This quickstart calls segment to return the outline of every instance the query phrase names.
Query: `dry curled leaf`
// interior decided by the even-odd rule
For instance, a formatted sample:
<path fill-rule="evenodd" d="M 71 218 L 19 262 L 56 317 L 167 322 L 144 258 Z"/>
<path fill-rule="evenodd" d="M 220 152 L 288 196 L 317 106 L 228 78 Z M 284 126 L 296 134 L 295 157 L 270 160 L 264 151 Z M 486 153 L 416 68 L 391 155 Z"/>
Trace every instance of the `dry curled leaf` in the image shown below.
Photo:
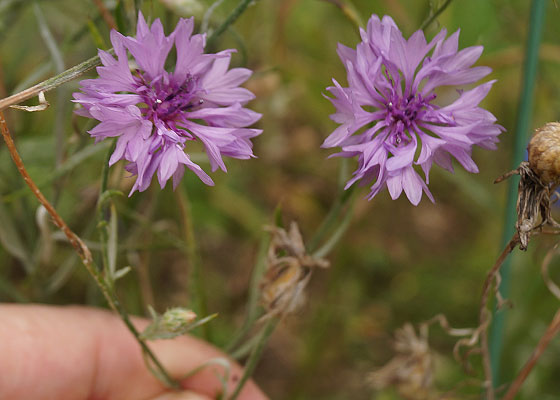
<path fill-rule="evenodd" d="M 17 109 L 29 112 L 33 112 L 42 111 L 46 110 L 50 105 L 46 99 L 43 91 L 42 91 L 38 93 L 39 104 L 34 106 L 33 106 L 11 105 L 10 108 Z"/>

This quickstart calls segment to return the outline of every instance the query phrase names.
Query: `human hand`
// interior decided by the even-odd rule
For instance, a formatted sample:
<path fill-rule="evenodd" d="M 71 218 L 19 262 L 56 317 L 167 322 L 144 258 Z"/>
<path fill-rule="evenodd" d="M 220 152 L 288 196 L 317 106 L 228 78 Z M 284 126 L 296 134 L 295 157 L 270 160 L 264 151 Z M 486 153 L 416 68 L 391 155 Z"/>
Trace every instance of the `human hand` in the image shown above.
<path fill-rule="evenodd" d="M 84 400 L 91 399 L 112 400 L 204 400 L 215 398 L 222 388 L 215 371 L 217 367 L 209 367 L 180 382 L 187 392 L 169 392 L 146 368 L 138 344 L 119 318 L 110 312 L 84 307 L 62 307 L 34 305 L 0 304 L 0 399 L 67 400 Z M 188 335 L 173 339 L 150 342 L 150 346 L 173 377 L 180 377 L 211 359 L 226 356 L 209 344 Z M 253 382 L 247 382 L 238 399 L 243 400 L 266 400 L 267 398 Z M 233 387 L 241 375 L 240 367 L 232 363 L 229 387 Z M 145 319 L 134 319 L 135 325 L 141 330 L 149 323 Z"/>

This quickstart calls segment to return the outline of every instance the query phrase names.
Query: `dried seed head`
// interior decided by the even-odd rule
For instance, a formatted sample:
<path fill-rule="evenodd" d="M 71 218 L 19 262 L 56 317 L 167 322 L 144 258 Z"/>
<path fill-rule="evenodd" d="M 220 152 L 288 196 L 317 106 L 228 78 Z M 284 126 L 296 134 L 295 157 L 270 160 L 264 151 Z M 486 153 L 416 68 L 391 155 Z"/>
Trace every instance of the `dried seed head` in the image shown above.
<path fill-rule="evenodd" d="M 315 258 L 307 253 L 300 231 L 296 223 L 292 221 L 289 232 L 279 227 L 269 227 L 268 230 L 272 232 L 271 244 L 268 251 L 267 270 L 261 283 L 261 303 L 267 312 L 265 316 L 285 315 L 295 312 L 305 301 L 305 294 L 304 290 L 311 277 L 314 268 L 326 268 L 329 264 L 327 260 Z"/>
<path fill-rule="evenodd" d="M 394 348 L 397 353 L 387 364 L 370 375 L 369 380 L 374 389 L 381 390 L 390 387 L 395 387 L 401 396 L 406 399 L 416 400 L 433 398 L 434 387 L 433 386 L 433 356 L 428 344 L 427 331 L 421 332 L 417 335 L 412 325 L 408 323 L 395 332 L 395 341 Z"/>
<path fill-rule="evenodd" d="M 529 164 L 532 169 L 539 177 L 544 184 L 555 186 L 560 183 L 560 123 L 556 122 L 551 122 L 536 130 L 528 146 L 529 160 Z"/>

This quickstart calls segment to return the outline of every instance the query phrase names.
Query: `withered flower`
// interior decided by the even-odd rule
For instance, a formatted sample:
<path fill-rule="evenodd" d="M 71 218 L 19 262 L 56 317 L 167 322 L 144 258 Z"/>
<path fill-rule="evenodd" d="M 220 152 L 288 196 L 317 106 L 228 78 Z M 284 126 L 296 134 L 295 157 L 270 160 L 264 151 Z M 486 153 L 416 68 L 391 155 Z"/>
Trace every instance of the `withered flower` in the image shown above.
<path fill-rule="evenodd" d="M 555 188 L 560 184 L 560 122 L 551 122 L 536 130 L 528 146 L 529 161 L 521 163 L 517 169 L 511 171 L 496 179 L 495 183 L 501 182 L 515 174 L 521 175 L 518 189 L 516 230 L 518 238 L 514 238 L 519 244 L 520 250 L 526 250 L 530 236 L 535 231 L 546 225 L 556 228 L 560 228 L 559 224 L 551 217 L 551 197 L 554 193 Z"/>
<path fill-rule="evenodd" d="M 430 399 L 433 393 L 433 356 L 429 347 L 427 328 L 421 329 L 418 337 L 413 327 L 409 322 L 395 332 L 395 336 L 394 349 L 397 354 L 384 366 L 370 375 L 370 382 L 374 389 L 381 390 L 390 387 L 396 388 L 399 394 L 406 399 L 415 400 Z"/>
<path fill-rule="evenodd" d="M 265 317 L 290 314 L 296 310 L 304 303 L 305 297 L 304 290 L 311 277 L 314 268 L 325 268 L 329 266 L 328 260 L 313 257 L 307 253 L 297 223 L 291 222 L 289 232 L 279 227 L 267 227 L 272 234 L 271 242 L 268 251 L 267 270 L 261 283 L 261 303 L 267 312 Z"/>

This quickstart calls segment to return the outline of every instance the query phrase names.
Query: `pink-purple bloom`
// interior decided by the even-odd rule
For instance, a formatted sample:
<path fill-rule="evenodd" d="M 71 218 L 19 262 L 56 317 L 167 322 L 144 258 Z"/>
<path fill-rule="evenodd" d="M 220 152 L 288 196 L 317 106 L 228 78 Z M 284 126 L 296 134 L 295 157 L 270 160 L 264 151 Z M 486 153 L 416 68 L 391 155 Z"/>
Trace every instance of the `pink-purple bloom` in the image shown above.
<path fill-rule="evenodd" d="M 334 156 L 358 157 L 358 168 L 347 184 L 346 188 L 359 181 L 363 185 L 372 183 L 369 200 L 386 187 L 392 199 L 398 198 L 404 191 L 413 205 L 420 203 L 423 191 L 434 202 L 428 187 L 429 172 L 433 163 L 453 172 L 452 156 L 468 171 L 475 173 L 479 171 L 471 156 L 472 147 L 476 145 L 488 149 L 495 149 L 499 134 L 504 130 L 492 114 L 478 105 L 487 94 L 495 80 L 466 90 L 459 90 L 455 100 L 446 105 L 436 102 L 438 88 L 444 86 L 459 86 L 472 84 L 490 73 L 489 67 L 472 67 L 482 53 L 482 45 L 458 50 L 459 30 L 447 38 L 447 32 L 444 28 L 428 43 L 420 29 L 406 40 L 392 19 L 386 15 L 382 20 L 374 14 L 368 22 L 367 30 L 361 30 L 362 41 L 353 49 L 339 44 L 338 53 L 346 68 L 348 87 L 343 87 L 334 79 L 334 86 L 326 88 L 335 98 L 329 98 L 337 110 L 330 117 L 340 125 L 327 137 L 322 146 L 327 148 L 339 147 L 343 150 Z M 420 166 L 426 179 L 420 176 L 415 166 Z"/>
<path fill-rule="evenodd" d="M 119 137 L 109 162 L 110 166 L 122 159 L 129 161 L 125 169 L 138 176 L 130 193 L 147 190 L 156 171 L 161 188 L 172 177 L 174 189 L 183 176 L 185 167 L 191 170 L 206 184 L 213 185 L 212 179 L 185 152 L 194 140 L 202 143 L 209 159 L 212 171 L 219 168 L 226 171 L 222 156 L 244 159 L 253 157 L 251 138 L 260 134 L 262 130 L 246 128 L 258 120 L 261 115 L 243 106 L 255 96 L 250 91 L 238 86 L 249 78 L 252 72 L 244 68 L 229 69 L 232 49 L 213 54 L 204 54 L 205 34 L 193 34 L 194 18 L 180 20 L 171 35 L 165 36 L 162 24 L 157 18 L 149 28 L 141 12 L 139 14 L 136 37 L 125 36 L 113 30 L 111 40 L 117 59 L 101 49 L 99 53 L 103 66 L 97 68 L 99 78 L 81 81 L 81 92 L 74 94 L 75 101 L 83 106 L 77 113 L 101 122 L 89 132 L 97 141 L 110 137 Z M 171 72 L 163 68 L 174 46 L 176 59 Z M 127 53 L 131 54 L 135 71 L 132 73 Z"/>

